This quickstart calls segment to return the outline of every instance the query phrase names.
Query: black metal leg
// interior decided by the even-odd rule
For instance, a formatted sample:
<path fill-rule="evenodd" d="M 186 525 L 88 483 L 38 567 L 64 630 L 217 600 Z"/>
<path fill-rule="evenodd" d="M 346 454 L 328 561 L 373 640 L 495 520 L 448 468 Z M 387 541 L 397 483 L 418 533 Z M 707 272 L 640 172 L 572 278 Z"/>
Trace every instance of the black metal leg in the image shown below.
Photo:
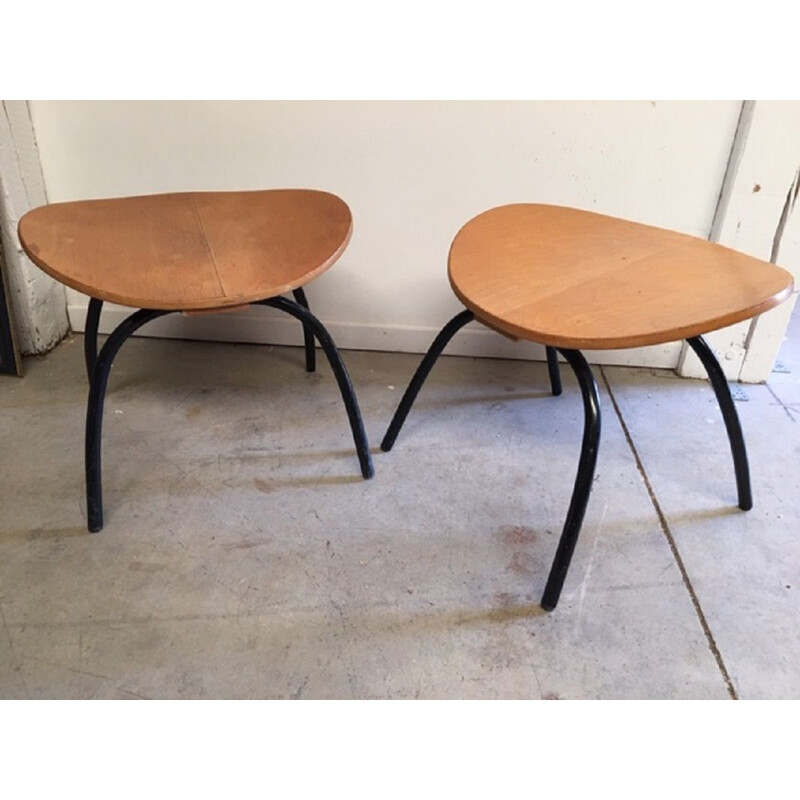
<path fill-rule="evenodd" d="M 314 372 L 316 367 L 315 348 L 315 342 L 312 328 L 304 321 L 303 323 L 304 335 L 304 342 L 307 372 Z M 292 291 L 296 302 L 307 310 L 311 311 L 303 289 L 299 288 Z"/>
<path fill-rule="evenodd" d="M 552 395 L 559 396 L 562 392 L 562 387 L 557 352 L 556 348 L 547 345 L 546 350 L 547 359 Z"/>
<path fill-rule="evenodd" d="M 351 380 L 332 338 L 320 321 L 304 306 L 283 297 L 275 297 L 258 302 L 263 305 L 273 307 L 288 313 L 300 320 L 322 345 L 338 383 L 347 412 L 357 452 L 362 474 L 366 480 L 374 475 L 374 470 L 365 429 Z"/>
<path fill-rule="evenodd" d="M 85 324 L 84 341 L 84 352 L 88 379 L 91 384 L 92 374 L 97 357 L 97 339 L 100 314 L 102 309 L 103 301 L 95 298 L 90 298 Z"/>
<path fill-rule="evenodd" d="M 125 340 L 144 324 L 156 318 L 172 312 L 145 309 L 137 311 L 123 321 L 108 338 L 95 361 L 90 380 L 90 389 L 87 410 L 85 441 L 85 459 L 88 527 L 90 532 L 100 531 L 103 526 L 102 482 L 101 465 L 101 444 L 104 401 L 109 374 L 115 357 Z"/>
<path fill-rule="evenodd" d="M 708 375 L 721 409 L 728 436 L 733 458 L 738 494 L 738 505 L 743 510 L 750 510 L 753 504 L 747 456 L 742 430 L 726 378 L 712 350 L 702 337 L 698 336 L 686 340 L 701 361 Z"/>
<path fill-rule="evenodd" d="M 386 452 L 391 450 L 402 426 L 424 382 L 441 353 L 452 338 L 463 326 L 474 319 L 474 313 L 469 310 L 464 310 L 450 320 L 438 334 L 418 367 L 401 400 L 388 428 L 381 445 L 381 449 Z"/>
<path fill-rule="evenodd" d="M 580 459 L 572 496 L 561 536 L 542 599 L 541 604 L 546 611 L 552 611 L 557 605 L 581 528 L 592 487 L 600 439 L 601 423 L 598 390 L 592 371 L 582 354 L 578 351 L 558 348 L 576 374 L 584 403 L 584 431 Z"/>

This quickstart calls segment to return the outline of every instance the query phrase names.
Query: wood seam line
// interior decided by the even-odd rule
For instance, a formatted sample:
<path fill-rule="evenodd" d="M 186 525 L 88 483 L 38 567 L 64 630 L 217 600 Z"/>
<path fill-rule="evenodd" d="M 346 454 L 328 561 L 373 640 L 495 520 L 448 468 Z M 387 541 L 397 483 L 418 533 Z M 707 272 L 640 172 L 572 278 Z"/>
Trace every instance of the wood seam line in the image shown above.
<path fill-rule="evenodd" d="M 208 253 L 217 279 L 221 294 L 221 298 L 225 296 L 225 289 L 218 268 L 213 249 L 209 240 L 203 220 L 199 209 L 196 200 L 192 197 L 192 206 L 199 224 L 206 247 Z"/>

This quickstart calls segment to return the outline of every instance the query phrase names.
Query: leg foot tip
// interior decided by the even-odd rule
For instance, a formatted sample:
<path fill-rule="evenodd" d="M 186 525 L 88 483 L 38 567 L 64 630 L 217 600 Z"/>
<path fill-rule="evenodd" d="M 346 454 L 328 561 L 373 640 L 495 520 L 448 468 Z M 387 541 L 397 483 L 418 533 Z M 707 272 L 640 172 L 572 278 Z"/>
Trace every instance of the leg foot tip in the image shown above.
<path fill-rule="evenodd" d="M 552 604 L 542 601 L 540 604 L 541 608 L 548 613 L 553 611 L 555 609 L 556 605 L 557 604 Z"/>

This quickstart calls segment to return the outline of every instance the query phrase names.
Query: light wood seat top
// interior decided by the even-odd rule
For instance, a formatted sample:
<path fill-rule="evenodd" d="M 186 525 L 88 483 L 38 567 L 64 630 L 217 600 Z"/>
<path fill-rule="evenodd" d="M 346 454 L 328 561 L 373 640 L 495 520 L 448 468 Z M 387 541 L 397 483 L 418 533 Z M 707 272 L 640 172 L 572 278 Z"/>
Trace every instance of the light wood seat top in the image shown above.
<path fill-rule="evenodd" d="M 565 207 L 535 204 L 516 204 L 491 209 L 468 222 L 456 235 L 449 254 L 449 278 L 456 296 L 483 322 L 511 336 L 569 349 L 605 349 L 638 347 L 696 336 L 755 316 L 779 304 L 791 294 L 793 277 L 782 268 L 699 238 L 599 214 Z"/>
<path fill-rule="evenodd" d="M 178 193 L 51 204 L 30 211 L 19 222 L 19 237 L 25 251 L 40 268 L 64 284 L 96 298 L 132 307 L 167 310 L 196 310 L 228 307 L 273 297 L 301 286 L 329 268 L 344 251 L 353 230 L 349 207 L 337 196 L 319 190 L 282 190 Z"/>

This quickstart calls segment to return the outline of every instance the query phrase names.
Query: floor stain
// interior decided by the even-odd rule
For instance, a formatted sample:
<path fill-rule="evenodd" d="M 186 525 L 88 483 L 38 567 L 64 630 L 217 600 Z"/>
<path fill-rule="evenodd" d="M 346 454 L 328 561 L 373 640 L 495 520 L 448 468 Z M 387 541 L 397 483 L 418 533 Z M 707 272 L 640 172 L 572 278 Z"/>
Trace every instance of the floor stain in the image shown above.
<path fill-rule="evenodd" d="M 254 481 L 254 486 L 260 491 L 264 493 L 269 493 L 273 491 L 272 486 L 269 482 L 262 479 L 256 478 Z"/>
<path fill-rule="evenodd" d="M 522 552 L 517 552 L 512 555 L 511 561 L 507 567 L 507 570 L 523 575 L 531 575 L 536 574 L 538 566 L 538 561 L 530 554 Z"/>
<path fill-rule="evenodd" d="M 520 604 L 520 598 L 516 594 L 509 592 L 503 592 L 495 594 L 495 601 L 497 605 L 504 609 Z"/>
<path fill-rule="evenodd" d="M 507 525 L 499 528 L 498 533 L 502 540 L 506 543 L 513 546 L 527 544 L 531 544 L 537 541 L 538 535 L 534 529 L 524 526 L 513 526 Z"/>

